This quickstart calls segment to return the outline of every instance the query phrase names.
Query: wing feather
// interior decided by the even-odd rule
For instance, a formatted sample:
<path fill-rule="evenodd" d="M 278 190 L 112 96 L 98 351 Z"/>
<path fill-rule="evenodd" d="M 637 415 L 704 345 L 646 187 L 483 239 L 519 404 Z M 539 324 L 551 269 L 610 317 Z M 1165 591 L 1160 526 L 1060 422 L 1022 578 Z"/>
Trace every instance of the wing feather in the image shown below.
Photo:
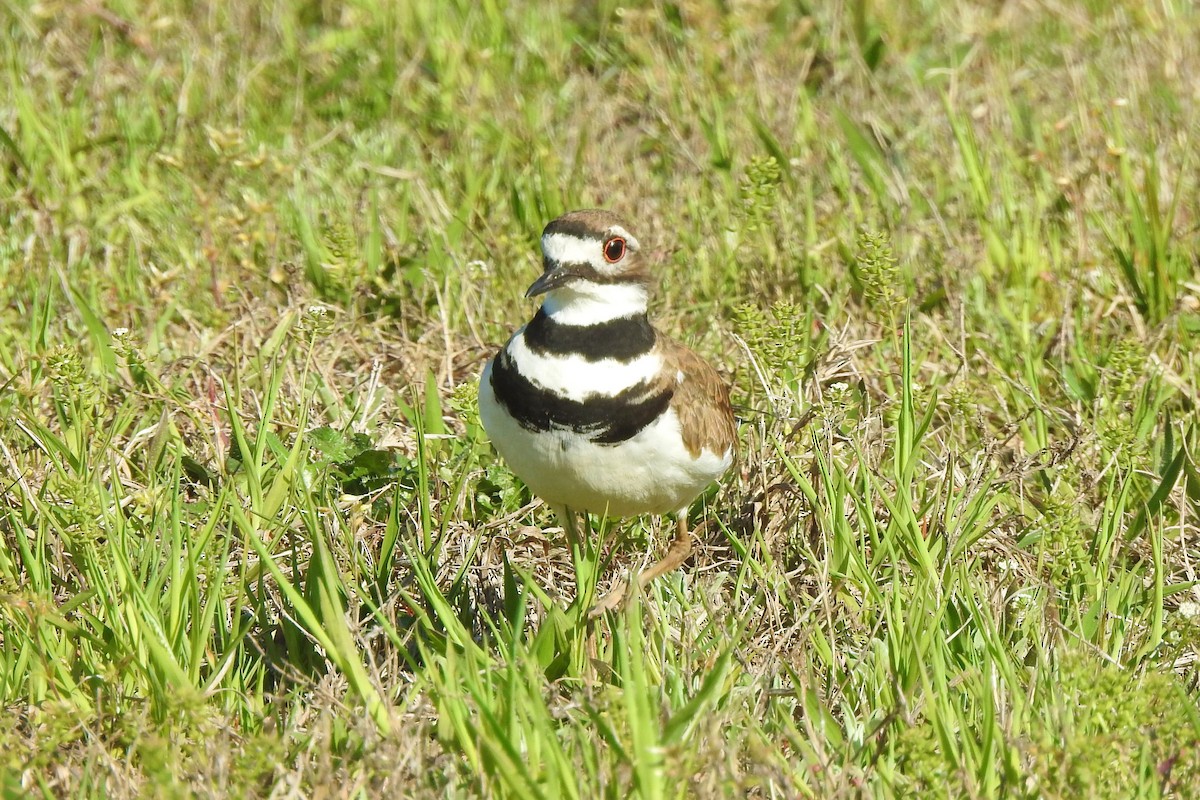
<path fill-rule="evenodd" d="M 659 345 L 664 364 L 663 379 L 676 385 L 670 405 L 675 411 L 680 422 L 684 444 L 691 455 L 697 458 L 703 449 L 719 455 L 735 447 L 737 434 L 736 423 L 731 403 L 729 386 L 714 368 L 686 346 L 659 334 Z"/>

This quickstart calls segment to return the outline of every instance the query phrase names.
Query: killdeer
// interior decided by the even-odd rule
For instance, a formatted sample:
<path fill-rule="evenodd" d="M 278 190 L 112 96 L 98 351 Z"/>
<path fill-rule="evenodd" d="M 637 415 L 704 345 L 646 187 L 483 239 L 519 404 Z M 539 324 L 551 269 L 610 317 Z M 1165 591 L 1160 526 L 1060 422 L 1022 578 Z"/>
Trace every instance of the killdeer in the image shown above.
<path fill-rule="evenodd" d="M 582 210 L 563 215 L 546 225 L 541 238 L 544 272 L 528 289 L 526 297 L 545 296 L 540 309 L 529 323 L 517 330 L 484 370 L 478 391 L 481 420 L 499 454 L 534 493 L 555 508 L 569 536 L 577 541 L 576 512 L 622 517 L 677 512 L 677 533 L 665 556 L 637 577 L 641 586 L 683 564 L 692 549 L 685 511 L 693 500 L 729 469 L 735 457 L 736 427 L 727 385 L 710 365 L 688 348 L 659 333 L 647 320 L 647 303 L 652 278 L 636 238 L 616 215 L 604 210 Z M 593 616 L 620 603 L 626 589 L 623 581 L 591 610 Z"/>

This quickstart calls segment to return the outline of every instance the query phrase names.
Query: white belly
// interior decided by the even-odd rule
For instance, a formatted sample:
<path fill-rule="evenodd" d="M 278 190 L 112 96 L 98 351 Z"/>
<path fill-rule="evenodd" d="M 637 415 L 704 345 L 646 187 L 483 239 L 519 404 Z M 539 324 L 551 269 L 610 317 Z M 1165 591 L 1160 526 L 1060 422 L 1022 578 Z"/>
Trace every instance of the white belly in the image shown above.
<path fill-rule="evenodd" d="M 545 501 L 575 510 L 619 516 L 673 512 L 684 508 L 728 469 L 732 461 L 732 450 L 720 455 L 704 450 L 695 458 L 684 447 L 676 414 L 670 409 L 631 438 L 613 445 L 596 445 L 580 434 L 567 430 L 531 431 L 518 424 L 497 401 L 490 385 L 491 362 L 481 377 L 479 396 L 480 417 L 495 447 L 514 473 Z"/>

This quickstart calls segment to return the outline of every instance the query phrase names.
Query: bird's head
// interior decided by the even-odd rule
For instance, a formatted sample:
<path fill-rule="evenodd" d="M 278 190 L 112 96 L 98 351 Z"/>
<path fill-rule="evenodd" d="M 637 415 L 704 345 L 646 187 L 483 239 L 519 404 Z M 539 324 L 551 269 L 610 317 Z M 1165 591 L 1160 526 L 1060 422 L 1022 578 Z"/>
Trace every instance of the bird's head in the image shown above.
<path fill-rule="evenodd" d="M 526 297 L 546 295 L 545 308 L 549 315 L 579 318 L 574 324 L 585 324 L 584 318 L 594 322 L 646 312 L 650 275 L 639 253 L 639 243 L 619 216 L 604 210 L 582 210 L 568 213 L 550 222 L 543 231 L 541 240 L 544 272 L 527 290 Z"/>

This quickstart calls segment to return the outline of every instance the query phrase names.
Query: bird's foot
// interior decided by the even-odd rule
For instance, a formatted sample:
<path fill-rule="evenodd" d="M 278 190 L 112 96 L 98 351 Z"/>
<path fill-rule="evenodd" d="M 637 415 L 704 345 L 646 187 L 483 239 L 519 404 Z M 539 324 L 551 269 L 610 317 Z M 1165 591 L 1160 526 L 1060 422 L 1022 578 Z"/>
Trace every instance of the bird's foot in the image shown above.
<path fill-rule="evenodd" d="M 628 580 L 620 579 L 607 594 L 591 607 L 587 613 L 588 620 L 595 619 L 607 611 L 617 610 L 625 600 L 629 584 Z"/>

